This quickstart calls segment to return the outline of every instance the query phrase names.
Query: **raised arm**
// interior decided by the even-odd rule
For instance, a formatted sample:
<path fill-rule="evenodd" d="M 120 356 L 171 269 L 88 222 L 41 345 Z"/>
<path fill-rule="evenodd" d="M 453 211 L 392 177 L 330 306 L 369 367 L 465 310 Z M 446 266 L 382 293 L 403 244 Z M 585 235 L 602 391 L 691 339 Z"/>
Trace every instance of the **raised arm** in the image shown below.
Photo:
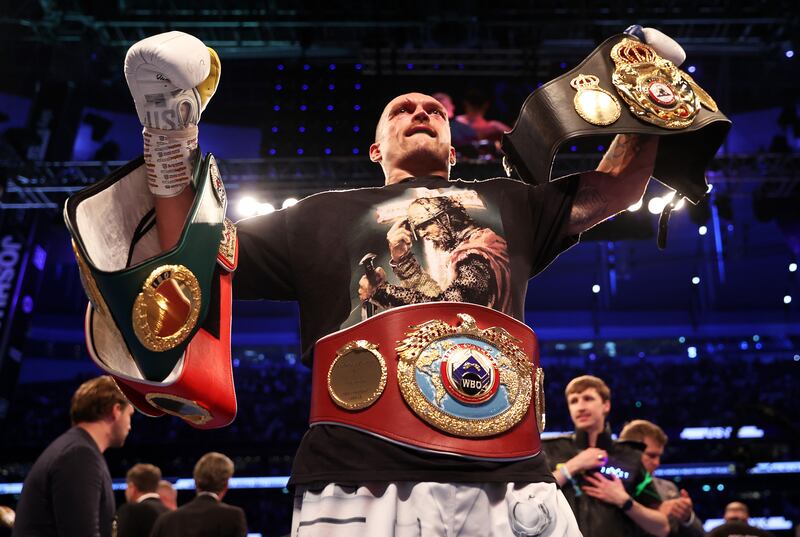
<path fill-rule="evenodd" d="M 568 233 L 573 234 L 581 233 L 639 201 L 643 196 L 654 168 L 659 137 L 631 134 L 621 134 L 615 138 L 595 171 L 585 173 L 581 175 L 568 226 Z"/>
<path fill-rule="evenodd" d="M 201 114 L 217 87 L 221 70 L 218 57 L 197 38 L 181 32 L 174 31 L 153 36 L 138 42 L 129 49 L 125 62 L 125 76 L 136 106 L 137 113 L 144 128 L 144 156 L 147 169 L 148 186 L 155 199 L 156 220 L 161 248 L 165 251 L 175 245 L 183 229 L 186 217 L 194 200 L 194 193 L 191 182 L 198 155 L 198 124 Z"/>

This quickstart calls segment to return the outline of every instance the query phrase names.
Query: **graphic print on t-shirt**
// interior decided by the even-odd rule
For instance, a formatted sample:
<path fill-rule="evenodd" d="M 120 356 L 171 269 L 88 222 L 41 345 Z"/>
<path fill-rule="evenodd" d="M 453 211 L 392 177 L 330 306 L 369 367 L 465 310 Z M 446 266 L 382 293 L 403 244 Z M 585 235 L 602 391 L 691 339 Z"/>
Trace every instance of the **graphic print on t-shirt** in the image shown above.
<path fill-rule="evenodd" d="M 452 187 L 438 189 L 412 188 L 403 191 L 399 196 L 375 206 L 373 211 L 362 219 L 357 236 L 351 237 L 350 251 L 358 253 L 352 260 L 352 311 L 344 327 L 357 323 L 383 310 L 402 305 L 436 301 L 453 301 L 475 303 L 511 314 L 511 275 L 509 254 L 498 211 L 484 202 L 475 190 Z M 386 278 L 384 282 L 379 268 L 383 269 Z"/>

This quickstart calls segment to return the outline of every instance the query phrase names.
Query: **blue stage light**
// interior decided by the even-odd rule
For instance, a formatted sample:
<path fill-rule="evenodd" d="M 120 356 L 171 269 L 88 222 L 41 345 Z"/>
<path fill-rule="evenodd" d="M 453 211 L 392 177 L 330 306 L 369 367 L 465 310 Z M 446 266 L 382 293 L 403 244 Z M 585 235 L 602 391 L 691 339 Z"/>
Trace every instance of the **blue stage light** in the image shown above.
<path fill-rule="evenodd" d="M 297 154 L 299 155 L 303 155 L 304 151 L 302 148 L 298 148 L 297 150 Z"/>
<path fill-rule="evenodd" d="M 570 151 L 572 152 L 576 152 L 577 150 L 577 146 L 574 146 L 574 145 L 570 147 Z"/>
<path fill-rule="evenodd" d="M 328 85 L 328 89 L 331 91 L 335 89 L 335 85 L 332 83 Z"/>
<path fill-rule="evenodd" d="M 602 145 L 598 145 L 597 148 L 598 151 L 600 152 L 604 151 L 605 147 Z"/>
<path fill-rule="evenodd" d="M 783 303 L 787 305 L 791 303 L 792 301 L 792 296 L 787 294 L 783 298 Z"/>
<path fill-rule="evenodd" d="M 358 63 L 356 64 L 354 65 L 356 66 L 354 66 L 356 70 L 361 70 L 362 68 L 362 64 Z"/>
<path fill-rule="evenodd" d="M 307 110 L 307 105 L 303 104 L 304 105 L 300 105 L 299 109 L 304 112 L 305 111 Z"/>
<path fill-rule="evenodd" d="M 693 359 L 697 358 L 697 348 L 693 346 L 691 346 L 687 348 L 687 355 L 689 359 Z"/>
<path fill-rule="evenodd" d="M 793 273 L 797 271 L 798 267 L 797 263 L 792 262 L 792 263 L 789 264 L 789 272 Z"/>
<path fill-rule="evenodd" d="M 326 148 L 325 147 L 324 152 L 326 155 L 330 155 L 332 151 L 330 148 Z"/>
<path fill-rule="evenodd" d="M 355 83 L 354 85 L 354 89 L 356 90 L 360 90 L 362 86 L 360 83 Z"/>
<path fill-rule="evenodd" d="M 336 65 L 334 64 L 330 64 L 328 69 L 332 71 L 336 69 Z"/>
<path fill-rule="evenodd" d="M 792 50 L 787 50 L 785 53 L 786 58 L 793 58 L 794 54 L 794 51 Z"/>
<path fill-rule="evenodd" d="M 699 235 L 703 236 L 707 234 L 708 230 L 709 229 L 705 226 L 700 226 L 698 229 L 698 231 Z"/>
<path fill-rule="evenodd" d="M 298 129 L 298 130 L 300 133 L 304 133 L 306 129 L 305 128 L 304 126 L 300 126 Z"/>
<path fill-rule="evenodd" d="M 560 68 L 565 69 L 567 67 L 567 63 L 565 62 L 561 62 L 560 64 Z"/>
<path fill-rule="evenodd" d="M 696 68 L 694 65 L 690 65 L 689 67 L 688 65 L 687 71 L 692 74 L 696 72 Z"/>
<path fill-rule="evenodd" d="M 282 64 L 278 64 L 277 67 L 278 70 L 280 71 L 284 70 L 284 65 Z"/>
<path fill-rule="evenodd" d="M 271 132 L 273 133 L 277 133 L 279 130 L 280 129 L 276 126 L 274 126 L 271 128 Z"/>
<path fill-rule="evenodd" d="M 282 85 L 280 84 L 276 84 L 275 86 L 275 90 L 277 91 L 281 91 L 282 89 Z"/>
<path fill-rule="evenodd" d="M 414 66 L 414 64 L 410 63 L 407 64 L 407 69 L 409 70 L 413 70 Z"/>
<path fill-rule="evenodd" d="M 329 125 L 325 127 L 326 132 L 329 133 L 333 132 L 333 127 Z"/>
<path fill-rule="evenodd" d="M 355 106 L 353 107 L 355 111 L 359 111 L 361 108 L 361 106 L 359 104 L 355 104 L 357 105 L 353 105 Z"/>
<path fill-rule="evenodd" d="M 600 285 L 596 284 L 595 283 L 592 287 L 592 293 L 597 294 L 600 292 Z"/>
<path fill-rule="evenodd" d="M 359 132 L 360 131 L 360 127 L 358 125 L 354 125 L 353 127 L 353 131 L 355 132 Z"/>
<path fill-rule="evenodd" d="M 693 276 L 691 279 L 691 283 L 694 285 L 698 285 L 700 282 L 700 278 L 697 276 Z"/>
<path fill-rule="evenodd" d="M 679 343 L 683 344 L 684 342 L 685 344 L 686 338 L 684 336 L 680 336 L 678 339 Z"/>
<path fill-rule="evenodd" d="M 274 105 L 273 108 L 274 111 L 278 111 L 280 110 L 280 106 L 278 105 Z"/>
<path fill-rule="evenodd" d="M 303 67 L 304 70 L 307 71 L 311 69 L 309 68 L 311 68 L 309 64 L 304 64 Z"/>
<path fill-rule="evenodd" d="M 303 85 L 302 83 L 301 90 L 303 91 L 307 91 L 309 89 L 309 85 L 304 83 Z"/>
<path fill-rule="evenodd" d="M 359 154 L 359 152 L 360 152 L 358 148 L 353 148 L 352 151 L 353 154 Z"/>
<path fill-rule="evenodd" d="M 327 105 L 326 109 L 329 111 L 333 111 L 334 110 L 334 106 L 332 104 L 328 104 L 330 105 Z"/>
<path fill-rule="evenodd" d="M 272 148 L 269 150 L 269 154 L 272 155 L 276 155 L 277 152 L 276 149 Z"/>

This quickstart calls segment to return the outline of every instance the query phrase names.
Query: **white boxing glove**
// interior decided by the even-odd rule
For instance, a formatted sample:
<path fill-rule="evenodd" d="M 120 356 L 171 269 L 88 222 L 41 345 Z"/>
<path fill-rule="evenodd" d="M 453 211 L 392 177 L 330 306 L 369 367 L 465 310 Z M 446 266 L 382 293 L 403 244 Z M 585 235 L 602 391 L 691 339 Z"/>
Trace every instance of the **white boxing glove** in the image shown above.
<path fill-rule="evenodd" d="M 219 78 L 219 61 L 215 53 L 194 36 L 178 31 L 172 31 L 150 37 L 136 43 L 128 50 L 125 61 L 125 76 L 134 100 L 139 118 L 143 126 L 166 130 L 180 129 L 198 123 L 202 111 L 216 89 Z"/>
<path fill-rule="evenodd" d="M 216 53 L 195 37 L 182 32 L 172 31 L 147 38 L 134 44 L 127 53 L 125 63 L 125 76 L 134 100 L 138 116 L 144 128 L 144 153 L 150 190 L 155 196 L 170 197 L 181 193 L 190 182 L 197 155 L 197 126 L 202 112 L 218 86 L 222 66 Z"/>
<path fill-rule="evenodd" d="M 660 31 L 654 28 L 644 27 L 640 25 L 631 25 L 623 32 L 637 38 L 644 43 L 650 46 L 663 58 L 669 60 L 678 67 L 686 60 L 686 54 L 683 48 L 672 38 Z"/>

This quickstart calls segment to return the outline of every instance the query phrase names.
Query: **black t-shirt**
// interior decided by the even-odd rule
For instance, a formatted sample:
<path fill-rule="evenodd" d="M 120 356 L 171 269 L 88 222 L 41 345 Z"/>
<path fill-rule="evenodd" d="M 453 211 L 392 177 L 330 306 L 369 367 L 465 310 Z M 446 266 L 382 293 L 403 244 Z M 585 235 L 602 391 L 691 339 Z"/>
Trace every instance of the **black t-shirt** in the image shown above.
<path fill-rule="evenodd" d="M 362 303 L 358 296 L 359 281 L 366 271 L 360 263 L 366 254 L 376 254 L 373 264 L 386 270 L 388 287 L 374 299 L 378 310 L 406 304 L 458 298 L 494 308 L 523 321 L 527 280 L 539 272 L 578 239 L 565 233 L 578 176 L 535 187 L 515 180 L 501 178 L 482 181 L 451 181 L 434 176 L 406 180 L 382 187 L 326 192 L 308 197 L 292 207 L 238 222 L 239 264 L 234 277 L 234 296 L 238 299 L 298 300 L 300 308 L 303 363 L 312 365 L 313 345 L 319 338 L 362 321 Z M 479 462 L 457 457 L 436 455 L 398 446 L 375 437 L 339 426 L 319 425 L 306 432 L 294 462 L 292 484 L 317 482 L 358 483 L 366 481 L 436 481 L 459 482 L 553 481 L 542 456 L 511 463 Z M 400 268 L 391 266 L 386 233 L 399 221 L 415 234 L 409 259 L 416 264 L 417 279 L 400 279 Z"/>
<path fill-rule="evenodd" d="M 597 437 L 596 447 L 606 450 L 608 454 L 608 463 L 600 470 L 607 475 L 614 473 L 623 483 L 627 492 L 638 502 L 647 507 L 655 508 L 661 503 L 661 499 L 650 476 L 641 463 L 641 456 L 644 445 L 636 442 L 616 442 L 612 440 L 609 430 Z M 562 489 L 576 517 L 579 528 L 585 537 L 606 537 L 647 535 L 619 508 L 591 497 L 583 493 L 579 495 L 572 484 L 567 482 Z M 544 440 L 543 449 L 550 464 L 550 470 L 554 471 L 559 463 L 564 463 L 588 447 L 588 439 L 586 433 L 579 431 L 575 434 Z M 572 476 L 579 487 L 583 485 L 582 475 Z"/>

